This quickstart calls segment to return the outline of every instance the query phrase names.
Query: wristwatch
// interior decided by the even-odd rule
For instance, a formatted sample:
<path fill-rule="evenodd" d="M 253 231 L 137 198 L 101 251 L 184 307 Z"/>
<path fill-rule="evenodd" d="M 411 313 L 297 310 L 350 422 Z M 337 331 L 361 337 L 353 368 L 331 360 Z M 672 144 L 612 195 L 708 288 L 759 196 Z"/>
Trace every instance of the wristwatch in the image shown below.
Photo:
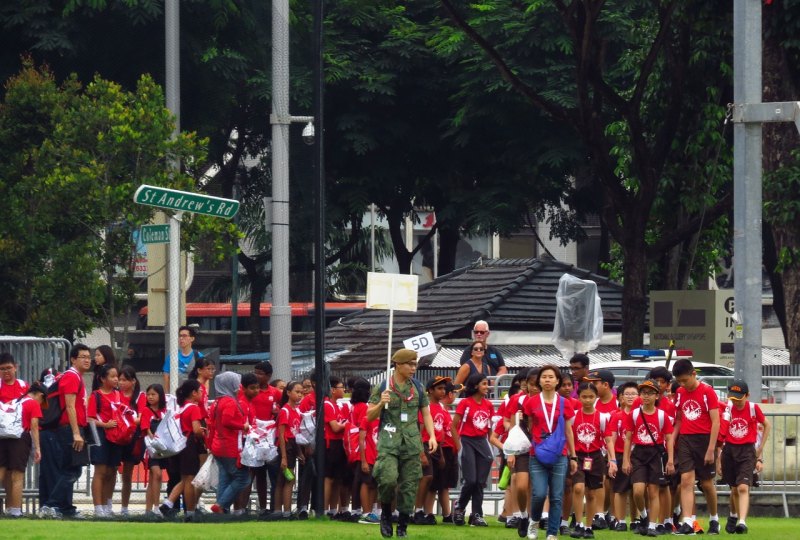
<path fill-rule="evenodd" d="M 577 456 L 570 456 L 569 459 L 573 461 L 577 462 L 578 460 Z"/>

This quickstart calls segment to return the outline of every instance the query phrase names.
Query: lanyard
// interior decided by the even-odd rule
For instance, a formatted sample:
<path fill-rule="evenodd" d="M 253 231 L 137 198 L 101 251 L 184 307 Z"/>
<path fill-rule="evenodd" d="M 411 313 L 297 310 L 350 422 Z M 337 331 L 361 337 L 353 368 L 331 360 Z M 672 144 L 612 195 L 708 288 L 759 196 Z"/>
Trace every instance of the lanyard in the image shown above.
<path fill-rule="evenodd" d="M 390 380 L 390 387 L 393 392 L 397 394 L 400 398 L 406 402 L 410 402 L 415 397 L 414 386 L 413 381 L 409 380 L 410 388 L 410 394 L 408 397 L 404 397 L 397 389 L 394 383 L 393 376 Z"/>
<path fill-rule="evenodd" d="M 544 401 L 543 394 L 539 393 L 544 417 L 549 433 L 553 433 L 553 423 L 554 423 L 557 406 L 558 396 L 555 396 L 552 406 L 550 416 L 548 417 L 546 406 Z"/>

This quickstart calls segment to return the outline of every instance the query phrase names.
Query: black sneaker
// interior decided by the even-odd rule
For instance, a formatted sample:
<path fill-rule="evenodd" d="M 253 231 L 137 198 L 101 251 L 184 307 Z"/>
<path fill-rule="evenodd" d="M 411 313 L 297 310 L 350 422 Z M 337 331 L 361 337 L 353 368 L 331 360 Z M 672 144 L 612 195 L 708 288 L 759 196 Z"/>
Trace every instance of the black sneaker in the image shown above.
<path fill-rule="evenodd" d="M 709 523 L 709 527 L 707 533 L 707 534 L 712 535 L 719 535 L 720 531 L 720 525 L 718 520 L 711 520 Z"/>
<path fill-rule="evenodd" d="M 745 523 L 740 523 L 736 525 L 735 529 L 735 533 L 738 534 L 747 534 L 748 532 L 748 528 Z"/>
<path fill-rule="evenodd" d="M 731 534 L 735 534 L 738 518 L 729 516 L 726 521 L 725 529 L 726 533 Z"/>
<path fill-rule="evenodd" d="M 437 524 L 436 517 L 435 515 L 431 513 L 432 514 L 427 514 L 424 519 L 424 525 L 435 525 Z"/>
<path fill-rule="evenodd" d="M 667 534 L 667 530 L 665 526 L 662 524 L 658 524 L 655 529 L 658 536 Z"/>
<path fill-rule="evenodd" d="M 519 519 L 517 530 L 518 535 L 520 538 L 524 538 L 527 536 L 527 532 L 529 523 L 529 518 L 526 517 Z"/>
<path fill-rule="evenodd" d="M 580 526 L 576 526 L 572 531 L 570 534 L 571 539 L 572 538 L 584 538 L 584 528 Z"/>
<path fill-rule="evenodd" d="M 550 518 L 544 518 L 544 517 L 539 520 L 539 529 L 542 530 L 546 530 L 548 525 L 548 519 Z"/>
<path fill-rule="evenodd" d="M 507 523 L 508 518 L 507 517 L 503 515 L 500 515 L 497 517 L 497 521 L 503 523 Z"/>
<path fill-rule="evenodd" d="M 167 518 L 172 518 L 178 514 L 179 508 L 171 507 L 165 504 L 162 504 L 159 506 L 159 510 L 163 516 Z"/>
<path fill-rule="evenodd" d="M 692 525 L 683 522 L 673 534 L 676 535 L 694 536 L 696 534 Z"/>
<path fill-rule="evenodd" d="M 481 515 L 474 513 L 470 519 L 470 525 L 477 527 L 488 527 L 487 523 Z"/>
<path fill-rule="evenodd" d="M 643 535 L 650 537 L 654 537 L 658 536 L 658 534 L 655 528 L 648 528 L 645 534 Z"/>
<path fill-rule="evenodd" d="M 425 525 L 425 516 L 424 511 L 420 510 L 419 510 L 415 512 L 413 516 L 412 523 L 416 525 Z"/>
<path fill-rule="evenodd" d="M 641 517 L 641 515 L 639 519 L 638 534 L 646 536 L 649 529 L 649 517 Z"/>
<path fill-rule="evenodd" d="M 452 512 L 450 515 L 444 516 L 442 518 L 442 523 L 454 523 Z"/>
<path fill-rule="evenodd" d="M 592 529 L 599 530 L 603 530 L 608 528 L 608 524 L 606 519 L 602 516 L 595 516 L 592 521 Z"/>
<path fill-rule="evenodd" d="M 594 539 L 595 537 L 592 528 L 586 528 L 583 530 L 583 534 L 582 538 L 589 539 Z"/>
<path fill-rule="evenodd" d="M 571 534 L 571 531 L 567 525 L 561 525 L 559 529 L 559 534 L 563 536 L 567 536 Z"/>
<path fill-rule="evenodd" d="M 628 527 L 626 523 L 618 521 L 612 530 L 618 532 L 626 532 L 628 531 Z"/>
<path fill-rule="evenodd" d="M 301 510 L 297 513 L 297 519 L 300 520 L 307 520 L 309 516 L 308 511 L 305 509 Z"/>
<path fill-rule="evenodd" d="M 636 534 L 639 532 L 639 521 L 640 520 L 636 519 L 632 521 L 630 527 L 630 531 Z"/>
<path fill-rule="evenodd" d="M 505 522 L 505 528 L 512 529 L 516 529 L 518 525 L 520 518 L 515 516 L 510 516 L 512 517 L 507 518 Z"/>
<path fill-rule="evenodd" d="M 457 508 L 453 508 L 453 521 L 455 525 L 460 526 L 465 525 L 465 512 Z"/>

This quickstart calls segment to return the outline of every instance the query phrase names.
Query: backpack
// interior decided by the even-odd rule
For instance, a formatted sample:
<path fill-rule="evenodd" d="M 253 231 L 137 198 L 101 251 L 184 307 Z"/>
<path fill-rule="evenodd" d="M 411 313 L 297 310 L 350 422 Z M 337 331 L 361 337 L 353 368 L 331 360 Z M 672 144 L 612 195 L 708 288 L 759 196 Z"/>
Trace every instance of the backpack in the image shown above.
<path fill-rule="evenodd" d="M 68 370 L 57 376 L 54 382 L 48 387 L 46 396 L 47 404 L 46 408 L 43 407 L 43 416 L 40 422 L 41 429 L 53 429 L 58 427 L 61 418 L 64 412 L 60 399 L 61 395 L 60 388 L 60 383 L 65 374 L 69 372 Z M 72 372 L 78 375 L 80 381 L 78 391 L 76 395 L 79 394 L 84 387 L 83 377 L 75 371 Z"/>
<path fill-rule="evenodd" d="M 135 412 L 129 407 L 121 403 L 111 402 L 112 415 L 111 420 L 117 421 L 117 426 L 105 429 L 105 435 L 108 442 L 123 446 L 130 444 L 133 440 L 137 430 L 137 426 L 135 422 Z M 95 391 L 95 399 L 98 417 L 101 409 L 101 395 L 99 391 Z"/>
<path fill-rule="evenodd" d="M 563 412 L 564 408 L 564 398 L 559 396 L 558 401 L 558 409 L 556 412 L 558 419 L 556 427 L 546 439 L 538 444 L 534 444 L 534 455 L 541 464 L 548 466 L 554 465 L 563 456 L 564 446 L 566 443 L 565 424 Z"/>
<path fill-rule="evenodd" d="M 0 405 L 0 439 L 20 439 L 23 433 L 22 418 L 23 403 L 32 398 L 24 396 L 5 405 Z"/>

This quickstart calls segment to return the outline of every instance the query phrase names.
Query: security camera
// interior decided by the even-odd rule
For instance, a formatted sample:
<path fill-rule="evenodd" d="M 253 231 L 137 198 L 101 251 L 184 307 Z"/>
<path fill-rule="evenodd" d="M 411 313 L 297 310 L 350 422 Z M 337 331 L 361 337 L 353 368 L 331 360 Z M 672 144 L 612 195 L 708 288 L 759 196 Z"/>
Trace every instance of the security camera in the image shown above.
<path fill-rule="evenodd" d="M 302 139 L 305 144 L 309 145 L 313 145 L 315 140 L 315 130 L 313 122 L 308 122 L 308 124 L 303 128 L 302 133 Z"/>

